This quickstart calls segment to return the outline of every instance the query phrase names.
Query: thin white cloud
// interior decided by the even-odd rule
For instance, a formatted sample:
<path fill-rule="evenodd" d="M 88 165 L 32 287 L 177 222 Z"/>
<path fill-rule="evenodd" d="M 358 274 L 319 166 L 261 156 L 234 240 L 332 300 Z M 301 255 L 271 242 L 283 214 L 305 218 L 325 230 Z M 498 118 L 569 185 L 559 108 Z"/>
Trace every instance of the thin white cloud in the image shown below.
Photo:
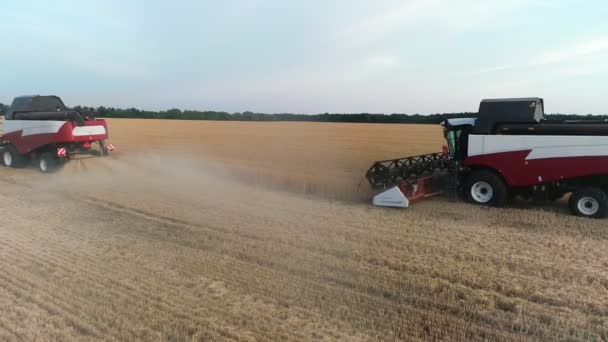
<path fill-rule="evenodd" d="M 114 58 L 106 58 L 89 54 L 77 54 L 61 53 L 55 55 L 55 60 L 59 63 L 81 68 L 91 73 L 94 73 L 100 76 L 123 80 L 126 79 L 149 80 L 150 71 L 146 68 L 139 64 L 124 62 Z"/>
<path fill-rule="evenodd" d="M 529 61 L 523 61 L 519 63 L 509 64 L 482 68 L 473 72 L 473 74 L 482 73 L 488 73 L 533 67 L 544 66 L 567 63 L 580 63 L 583 58 L 603 53 L 608 52 L 608 37 L 602 37 L 576 42 L 554 50 L 545 53 Z M 593 66 L 586 65 L 584 70 L 590 70 Z M 580 67 L 576 70 L 581 70 Z"/>
<path fill-rule="evenodd" d="M 378 55 L 371 57 L 367 62 L 370 66 L 375 67 L 390 68 L 396 66 L 398 62 L 396 57 L 391 55 Z"/>
<path fill-rule="evenodd" d="M 546 65 L 559 63 L 577 59 L 583 57 L 602 52 L 608 51 L 608 38 L 601 38 L 581 42 L 553 51 L 543 55 L 532 63 L 534 65 Z"/>
<path fill-rule="evenodd" d="M 457 30 L 473 29 L 485 25 L 495 24 L 494 17 L 505 17 L 506 13 L 524 9 L 543 8 L 556 6 L 553 2 L 545 0 L 464 0 L 457 1 L 451 0 L 409 0 L 396 7 L 387 9 L 379 13 L 372 14 L 367 18 L 359 19 L 354 24 L 337 34 L 337 38 L 351 43 L 366 44 L 382 39 L 388 35 L 407 30 L 436 30 L 448 33 Z"/>
<path fill-rule="evenodd" d="M 338 34 L 338 38 L 355 39 L 361 42 L 369 42 L 379 39 L 388 34 L 400 31 L 405 26 L 410 25 L 418 20 L 440 3 L 440 0 L 410 0 L 397 7 L 393 8 L 360 21 L 359 21 Z"/>
<path fill-rule="evenodd" d="M 473 72 L 475 74 L 480 73 L 478 74 L 484 73 L 488 73 L 501 71 L 508 70 L 515 68 L 515 66 L 511 64 L 507 64 L 509 65 L 501 65 L 490 67 L 485 67 Z"/>

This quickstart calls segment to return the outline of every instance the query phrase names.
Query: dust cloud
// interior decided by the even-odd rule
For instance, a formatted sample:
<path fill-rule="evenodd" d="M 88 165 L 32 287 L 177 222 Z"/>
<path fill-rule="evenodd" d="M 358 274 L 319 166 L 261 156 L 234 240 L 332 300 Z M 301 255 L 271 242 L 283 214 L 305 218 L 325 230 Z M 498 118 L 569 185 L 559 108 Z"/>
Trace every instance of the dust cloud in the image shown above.
<path fill-rule="evenodd" d="M 324 186 L 313 182 L 309 183 L 290 178 L 286 175 L 269 175 L 253 168 L 248 170 L 232 168 L 216 161 L 209 161 L 204 158 L 183 154 L 157 152 L 151 153 L 142 152 L 131 155 L 109 158 L 86 158 L 69 161 L 56 172 L 50 175 L 35 175 L 29 184 L 42 191 L 74 193 L 79 194 L 105 194 L 109 196 L 114 193 L 137 194 L 146 199 L 161 199 L 165 201 L 188 200 L 197 203 L 203 203 L 211 201 L 238 202 L 248 201 L 252 194 L 259 195 L 263 193 L 286 197 L 294 196 L 355 202 L 362 203 L 369 198 L 370 190 L 363 178 L 352 181 L 348 187 Z"/>

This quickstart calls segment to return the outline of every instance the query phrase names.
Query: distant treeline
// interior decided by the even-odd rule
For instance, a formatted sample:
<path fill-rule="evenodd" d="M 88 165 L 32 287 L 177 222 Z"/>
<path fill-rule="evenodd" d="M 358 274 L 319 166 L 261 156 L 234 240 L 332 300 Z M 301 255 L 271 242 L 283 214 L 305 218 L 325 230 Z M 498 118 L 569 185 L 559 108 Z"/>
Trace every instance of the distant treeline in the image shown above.
<path fill-rule="evenodd" d="M 354 114 L 335 114 L 331 113 L 317 114 L 296 114 L 288 113 L 274 114 L 256 113 L 247 111 L 240 113 L 232 113 L 212 111 L 194 111 L 174 109 L 159 112 L 149 111 L 142 111 L 134 108 L 128 109 L 120 109 L 100 107 L 93 111 L 97 117 L 122 118 L 170 119 L 185 120 L 209 120 L 232 121 L 291 121 L 314 122 L 338 122 L 361 123 L 423 123 L 432 124 L 441 122 L 444 118 L 470 117 L 476 113 L 452 113 L 424 115 L 417 114 L 413 115 L 399 114 L 370 114 L 366 113 Z M 74 107 L 82 112 L 91 112 L 91 108 Z"/>
<path fill-rule="evenodd" d="M 148 111 L 131 108 L 126 109 L 100 106 L 96 108 L 83 106 L 77 106 L 73 108 L 82 113 L 93 113 L 94 116 L 104 118 L 129 118 L 152 119 L 197 120 L 242 121 L 291 121 L 314 122 L 335 122 L 358 123 L 391 123 L 424 124 L 437 124 L 448 118 L 475 117 L 476 113 L 465 112 L 461 113 L 445 113 L 424 115 L 418 114 L 371 114 L 367 113 L 351 114 L 342 114 L 328 113 L 311 115 L 307 114 L 293 114 L 289 113 L 275 114 L 256 113 L 252 112 L 233 113 L 213 111 L 197 111 L 174 109 L 163 111 Z M 608 115 L 549 114 L 545 118 L 556 120 L 608 120 Z M 0 103 L 0 110 L 5 111 L 8 107 Z"/>

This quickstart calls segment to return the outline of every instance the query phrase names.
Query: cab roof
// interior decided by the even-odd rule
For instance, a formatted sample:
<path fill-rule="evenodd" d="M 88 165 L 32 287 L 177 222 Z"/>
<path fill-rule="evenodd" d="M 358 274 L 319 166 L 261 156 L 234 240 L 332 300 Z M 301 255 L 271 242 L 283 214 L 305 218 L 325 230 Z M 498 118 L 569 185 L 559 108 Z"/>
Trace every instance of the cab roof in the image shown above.
<path fill-rule="evenodd" d="M 62 100 L 58 96 L 52 95 L 47 95 L 43 96 L 39 95 L 27 95 L 15 97 L 12 103 L 10 108 L 10 112 L 29 112 L 52 111 L 60 110 L 62 111 L 67 110 Z"/>

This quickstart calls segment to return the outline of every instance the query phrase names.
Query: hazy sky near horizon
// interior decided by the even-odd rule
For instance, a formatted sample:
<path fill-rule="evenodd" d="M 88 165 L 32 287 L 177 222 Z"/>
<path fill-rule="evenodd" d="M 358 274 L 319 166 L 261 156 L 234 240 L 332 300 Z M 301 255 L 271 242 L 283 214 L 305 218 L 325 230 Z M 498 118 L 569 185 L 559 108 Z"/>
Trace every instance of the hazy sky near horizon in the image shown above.
<path fill-rule="evenodd" d="M 608 2 L 600 0 L 293 0 L 153 0 L 143 1 L 121 0 L 4 0 L 1 5 L 0 38 L 0 102 L 8 103 L 13 96 L 25 94 L 56 94 L 62 96 L 68 105 L 97 105 L 144 108 L 153 110 L 173 108 L 207 110 L 315 113 L 329 112 L 420 113 L 475 111 L 481 98 L 538 96 L 546 98 L 546 112 L 608 114 Z"/>

